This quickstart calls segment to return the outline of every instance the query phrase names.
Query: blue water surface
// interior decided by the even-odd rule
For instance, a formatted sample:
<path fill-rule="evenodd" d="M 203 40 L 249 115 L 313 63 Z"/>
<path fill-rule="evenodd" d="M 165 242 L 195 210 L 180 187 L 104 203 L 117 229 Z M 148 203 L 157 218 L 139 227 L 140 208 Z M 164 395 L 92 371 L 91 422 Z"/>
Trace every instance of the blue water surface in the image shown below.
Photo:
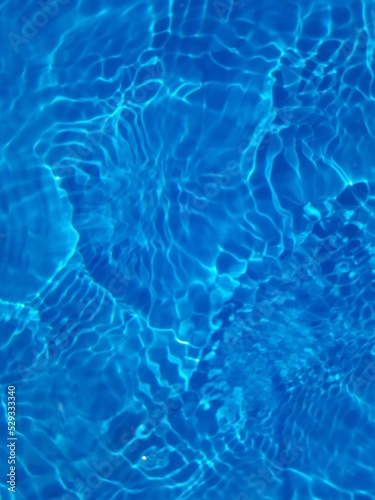
<path fill-rule="evenodd" d="M 375 290 L 375 11 L 374 2 L 327 0 L 3 0 L 0 5 L 1 25 L 0 307 L 1 423 L 0 461 L 2 474 L 0 498 L 82 500 L 375 500 L 375 323 L 373 306 Z M 16 388 L 16 495 L 8 490 L 7 386 Z"/>

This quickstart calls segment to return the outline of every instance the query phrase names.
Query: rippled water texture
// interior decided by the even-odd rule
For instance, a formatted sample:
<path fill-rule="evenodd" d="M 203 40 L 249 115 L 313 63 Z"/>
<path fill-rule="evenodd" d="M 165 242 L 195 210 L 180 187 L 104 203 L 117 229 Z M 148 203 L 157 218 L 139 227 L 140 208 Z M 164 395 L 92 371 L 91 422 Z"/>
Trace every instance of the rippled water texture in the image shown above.
<path fill-rule="evenodd" d="M 17 499 L 109 500 L 369 500 L 375 498 L 374 452 L 375 412 L 374 270 L 375 266 L 375 64 L 375 7 L 371 2 L 244 0 L 123 1 L 109 0 L 4 1 L 1 5 L 2 39 L 0 210 L 0 298 L 3 434 L 0 450 L 1 469 L 8 472 L 5 418 L 6 386 L 17 386 Z M 12 497 L 2 473 L 1 499 Z"/>

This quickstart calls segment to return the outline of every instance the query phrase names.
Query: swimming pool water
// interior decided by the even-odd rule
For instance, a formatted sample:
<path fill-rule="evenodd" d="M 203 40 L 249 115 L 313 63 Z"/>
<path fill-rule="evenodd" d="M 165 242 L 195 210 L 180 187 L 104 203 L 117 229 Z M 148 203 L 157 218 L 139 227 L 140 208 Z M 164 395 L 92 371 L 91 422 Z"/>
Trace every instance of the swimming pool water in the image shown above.
<path fill-rule="evenodd" d="M 375 10 L 372 1 L 238 0 L 72 0 L 34 1 L 5 0 L 1 3 L 2 35 L 1 67 L 0 290 L 2 418 L 0 457 L 2 466 L 1 499 L 14 498 L 6 482 L 8 467 L 6 403 L 8 385 L 16 386 L 16 499 L 107 500 L 369 500 L 375 498 L 375 325 L 373 305 L 375 289 Z"/>

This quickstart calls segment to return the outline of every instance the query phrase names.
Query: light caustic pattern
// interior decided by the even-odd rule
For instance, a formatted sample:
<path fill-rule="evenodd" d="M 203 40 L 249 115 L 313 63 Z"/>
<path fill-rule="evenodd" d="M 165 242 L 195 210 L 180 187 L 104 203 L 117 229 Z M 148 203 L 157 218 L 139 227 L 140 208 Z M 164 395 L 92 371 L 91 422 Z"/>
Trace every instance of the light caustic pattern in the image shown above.
<path fill-rule="evenodd" d="M 375 497 L 373 462 L 375 356 L 373 311 L 375 252 L 374 13 L 370 2 L 196 0 L 184 1 L 105 1 L 7 2 L 2 3 L 3 34 L 2 129 L 0 220 L 0 295 L 2 384 L 17 386 L 18 496 L 27 499 L 234 500 L 367 500 Z"/>

